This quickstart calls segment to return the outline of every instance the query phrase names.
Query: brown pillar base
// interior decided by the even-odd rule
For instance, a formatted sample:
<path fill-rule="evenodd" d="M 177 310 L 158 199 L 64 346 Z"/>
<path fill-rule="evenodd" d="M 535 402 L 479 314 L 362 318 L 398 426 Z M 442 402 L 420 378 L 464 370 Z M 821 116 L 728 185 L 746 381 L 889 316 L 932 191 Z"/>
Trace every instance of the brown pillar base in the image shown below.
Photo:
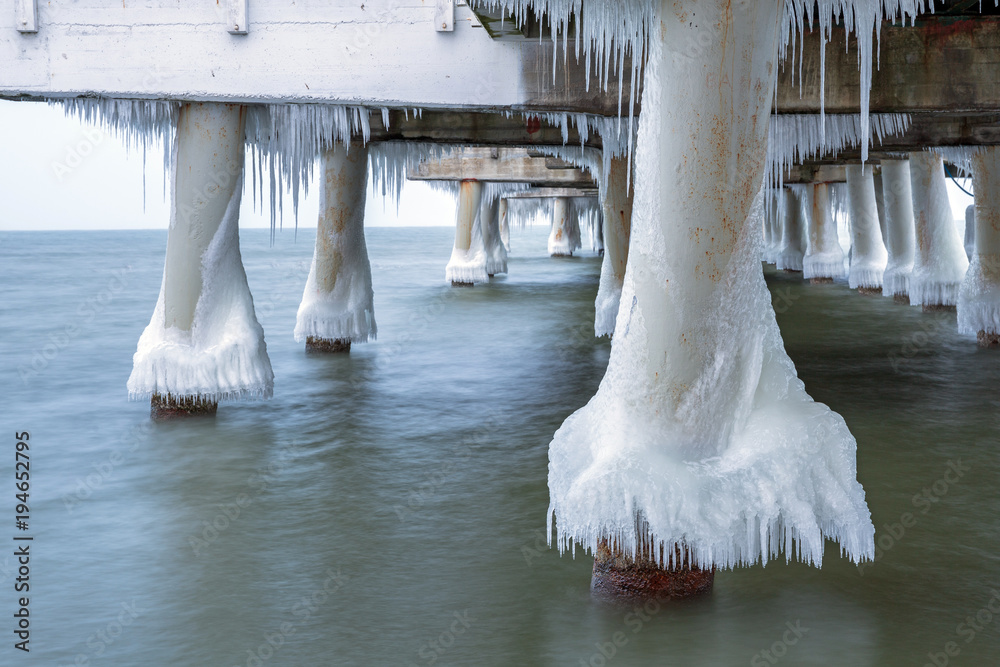
<path fill-rule="evenodd" d="M 348 339 L 336 339 L 332 340 L 312 337 L 311 336 L 306 339 L 306 353 L 350 353 L 351 341 Z"/>
<path fill-rule="evenodd" d="M 785 268 L 787 269 L 782 269 L 782 272 L 788 274 L 801 274 L 802 272 L 801 270 L 789 269 Z"/>
<path fill-rule="evenodd" d="M 977 339 L 979 347 L 995 349 L 1000 348 L 1000 333 L 994 332 L 979 331 L 977 334 Z"/>
<path fill-rule="evenodd" d="M 956 312 L 957 308 L 955 305 L 931 304 L 926 304 L 922 306 L 922 312 L 926 313 L 941 312 Z"/>
<path fill-rule="evenodd" d="M 893 300 L 895 304 L 906 305 L 910 305 L 910 300 L 908 294 L 893 294 Z"/>
<path fill-rule="evenodd" d="M 474 283 L 452 281 L 451 284 L 452 287 L 467 287 L 469 288 L 474 287 Z"/>
<path fill-rule="evenodd" d="M 496 275 L 494 274 L 487 274 L 489 278 L 492 278 Z"/>
<path fill-rule="evenodd" d="M 814 277 L 810 279 L 810 284 L 816 285 L 821 284 L 832 284 L 834 281 L 834 279 L 830 277 Z"/>
<path fill-rule="evenodd" d="M 553 257 L 564 258 L 573 256 L 572 253 L 553 253 L 549 256 Z"/>
<path fill-rule="evenodd" d="M 652 560 L 635 560 L 613 552 L 603 544 L 597 550 L 592 577 L 592 595 L 596 598 L 615 603 L 631 603 L 652 600 L 689 598 L 710 593 L 714 582 L 714 569 L 704 570 L 696 567 L 662 568 Z"/>
<path fill-rule="evenodd" d="M 857 291 L 860 294 L 866 296 L 882 296 L 882 287 L 859 287 Z"/>
<path fill-rule="evenodd" d="M 164 396 L 155 393 L 151 399 L 150 415 L 153 421 L 159 422 L 192 417 L 210 417 L 216 415 L 218 406 L 217 402 L 195 397 L 176 398 L 170 395 Z"/>

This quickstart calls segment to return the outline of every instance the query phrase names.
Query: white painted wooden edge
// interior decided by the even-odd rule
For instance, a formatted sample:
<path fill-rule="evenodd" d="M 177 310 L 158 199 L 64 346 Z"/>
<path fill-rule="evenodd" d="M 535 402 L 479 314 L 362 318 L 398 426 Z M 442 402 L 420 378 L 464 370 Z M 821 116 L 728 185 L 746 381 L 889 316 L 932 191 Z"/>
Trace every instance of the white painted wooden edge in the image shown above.
<path fill-rule="evenodd" d="M 228 17 L 229 23 L 228 30 L 229 34 L 242 35 L 248 34 L 248 0 L 227 0 L 228 8 Z"/>
<path fill-rule="evenodd" d="M 454 31 L 455 0 L 436 0 L 435 20 L 435 29 L 439 32 L 449 32 Z"/>
<path fill-rule="evenodd" d="M 15 15 L 17 30 L 22 33 L 37 33 L 37 13 L 36 0 L 15 0 Z"/>

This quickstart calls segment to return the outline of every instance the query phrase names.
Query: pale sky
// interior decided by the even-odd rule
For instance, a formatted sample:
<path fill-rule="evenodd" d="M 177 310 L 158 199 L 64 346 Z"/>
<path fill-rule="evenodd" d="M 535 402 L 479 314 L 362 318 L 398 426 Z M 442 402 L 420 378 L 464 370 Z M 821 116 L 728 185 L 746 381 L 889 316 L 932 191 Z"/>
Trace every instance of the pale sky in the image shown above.
<path fill-rule="evenodd" d="M 130 154 L 117 137 L 109 133 L 87 133 L 94 128 L 64 115 L 62 110 L 43 103 L 0 101 L 0 230 L 107 229 L 166 229 L 169 218 L 169 207 L 165 200 L 162 150 L 149 151 L 145 170 L 146 200 L 143 205 L 143 167 L 141 150 Z M 395 205 L 370 192 L 366 212 L 366 226 L 430 225 L 454 225 L 455 203 L 451 196 L 434 190 L 424 183 L 406 182 L 397 215 Z M 241 227 L 269 228 L 270 222 L 267 192 L 261 210 L 254 211 L 249 184 L 244 194 L 240 222 Z M 318 211 L 318 192 L 312 187 L 308 196 L 299 204 L 300 227 L 315 227 Z M 948 189 L 955 219 L 964 221 L 964 210 L 973 200 L 948 179 Z M 283 228 L 294 229 L 295 221 L 290 205 L 283 216 Z M 971 192 L 971 180 L 962 184 Z M 292 198 L 287 192 L 284 199 L 286 205 Z"/>

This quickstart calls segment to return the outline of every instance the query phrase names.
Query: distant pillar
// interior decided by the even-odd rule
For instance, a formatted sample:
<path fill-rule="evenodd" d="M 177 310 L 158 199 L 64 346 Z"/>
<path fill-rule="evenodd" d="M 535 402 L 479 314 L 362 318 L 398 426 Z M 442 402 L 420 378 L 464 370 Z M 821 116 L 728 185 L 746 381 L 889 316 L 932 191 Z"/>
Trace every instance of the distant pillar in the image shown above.
<path fill-rule="evenodd" d="M 595 305 L 595 336 L 611 336 L 614 331 L 628 258 L 634 190 L 628 178 L 628 157 L 612 157 L 602 204 L 603 217 L 604 253 L 599 287 Z"/>
<path fill-rule="evenodd" d="M 782 193 L 784 214 L 781 219 L 782 227 L 777 240 L 778 251 L 775 259 L 776 269 L 794 272 L 801 272 L 803 268 L 804 249 L 803 236 L 804 223 L 802 213 L 802 204 L 798 193 L 787 186 Z"/>
<path fill-rule="evenodd" d="M 849 286 L 864 294 L 881 294 L 884 274 L 888 259 L 888 255 L 882 240 L 874 186 L 873 171 L 871 165 L 848 165 L 846 169 L 849 200 L 849 214 L 853 249 L 851 254 L 849 276 Z"/>
<path fill-rule="evenodd" d="M 500 200 L 496 199 L 488 200 L 484 196 L 480 214 L 486 265 L 485 269 L 489 277 L 499 274 L 507 274 L 507 253 L 501 239 L 499 209 Z"/>
<path fill-rule="evenodd" d="M 322 155 L 323 177 L 314 257 L 298 312 L 294 335 L 296 341 L 305 342 L 307 352 L 349 352 L 352 342 L 362 343 L 374 338 L 378 332 L 374 316 L 372 276 L 365 240 L 364 229 L 368 165 L 368 149 L 362 142 L 352 142 L 349 148 L 337 145 Z"/>
<path fill-rule="evenodd" d="M 220 399 L 269 398 L 273 389 L 273 374 L 266 350 L 262 328 L 257 321 L 239 249 L 238 223 L 243 181 L 245 107 L 230 104 L 198 103 L 182 105 L 178 117 L 170 219 L 164 273 L 160 296 L 151 320 L 140 338 L 128 387 L 131 399 L 150 397 L 152 417 L 157 420 L 196 414 L 214 414 Z"/>
<path fill-rule="evenodd" d="M 971 260 L 975 250 L 975 204 L 967 206 L 965 213 L 965 234 L 964 245 L 967 257 Z"/>
<path fill-rule="evenodd" d="M 773 191 L 769 191 L 766 197 L 764 214 L 762 227 L 763 235 L 762 254 L 761 258 L 764 263 L 773 263 L 774 248 L 773 229 L 774 226 L 773 221 L 774 217 L 778 215 L 777 207 L 777 200 Z"/>
<path fill-rule="evenodd" d="M 510 229 L 508 215 L 509 202 L 505 197 L 499 201 L 498 213 L 500 233 L 500 237 L 506 251 L 510 253 Z"/>
<path fill-rule="evenodd" d="M 554 197 L 552 207 L 552 219 L 550 233 L 548 241 L 548 253 L 554 257 L 572 256 L 573 249 L 570 235 L 569 206 L 568 197 Z"/>
<path fill-rule="evenodd" d="M 957 308 L 959 332 L 976 334 L 980 345 L 986 347 L 1000 347 L 1000 148 L 991 146 L 973 155 L 973 178 L 975 197 L 975 248 L 972 260 L 960 291 Z"/>
<path fill-rule="evenodd" d="M 886 229 L 885 241 L 888 257 L 883 279 L 883 295 L 903 303 L 909 303 L 909 282 L 913 267 L 915 248 L 915 233 L 909 161 L 905 160 L 882 160 L 883 188 L 885 207 Z"/>
<path fill-rule="evenodd" d="M 486 269 L 486 259 L 483 243 L 481 225 L 481 212 L 483 197 L 483 183 L 476 181 L 461 181 L 456 217 L 456 235 L 452 256 L 446 268 L 446 279 L 454 286 L 471 286 L 477 283 L 487 282 L 489 278 Z"/>
<path fill-rule="evenodd" d="M 909 296 L 911 305 L 920 305 L 925 310 L 954 310 L 958 300 L 958 294 L 969 263 L 960 237 L 953 220 L 945 182 L 942 157 L 935 153 L 925 151 L 910 154 L 910 170 L 916 238 L 916 250 L 913 270 L 910 280 Z"/>
<path fill-rule="evenodd" d="M 808 249 L 803 261 L 803 277 L 809 279 L 814 283 L 831 282 L 835 279 L 844 277 L 844 255 L 838 237 L 836 224 L 833 218 L 829 193 L 829 183 L 814 183 L 807 187 L 807 203 Z"/>
<path fill-rule="evenodd" d="M 874 190 L 876 206 L 878 217 L 880 234 L 884 244 L 887 237 L 887 226 L 884 201 L 884 191 L 882 171 L 880 170 L 873 175 Z"/>

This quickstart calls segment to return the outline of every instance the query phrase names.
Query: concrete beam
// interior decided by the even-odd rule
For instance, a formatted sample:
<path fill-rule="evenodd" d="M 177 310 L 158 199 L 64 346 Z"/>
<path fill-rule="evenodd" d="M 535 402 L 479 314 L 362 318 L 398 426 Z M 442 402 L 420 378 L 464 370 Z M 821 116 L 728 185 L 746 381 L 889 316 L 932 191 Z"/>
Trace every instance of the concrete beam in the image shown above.
<path fill-rule="evenodd" d="M 807 165 L 796 166 L 787 172 L 783 181 L 786 184 L 805 183 L 817 183 L 846 182 L 846 170 L 844 166 L 813 164 L 805 164 Z"/>
<path fill-rule="evenodd" d="M 385 127 L 380 113 L 371 114 L 370 121 L 373 142 L 398 140 L 454 144 L 473 144 L 507 146 L 563 146 L 562 129 L 537 118 L 526 119 L 520 116 L 509 117 L 503 114 L 493 113 L 438 110 L 425 110 L 420 117 L 401 111 L 390 111 L 389 128 Z M 600 136 L 592 132 L 585 143 L 588 147 L 601 148 L 602 144 Z M 568 145 L 580 146 L 579 133 L 571 126 Z"/>
<path fill-rule="evenodd" d="M 959 113 L 1000 111 L 1000 77 L 996 77 L 996 65 L 1000 60 L 1000 16 L 931 16 L 925 15 L 916 26 L 882 25 L 880 54 L 874 53 L 874 61 L 878 64 L 873 72 L 870 107 L 872 112 L 938 112 Z M 842 28 L 834 30 L 833 38 L 826 48 L 825 105 L 827 113 L 858 113 L 860 108 L 860 81 L 857 39 L 852 35 L 847 38 Z M 798 52 L 783 63 L 777 86 L 777 109 L 782 113 L 817 113 L 820 108 L 820 35 L 815 31 L 803 36 L 802 86 L 799 86 Z"/>
<path fill-rule="evenodd" d="M 125 3 L 108 0 L 76 0 L 71 3 L 37 2 L 37 33 L 24 31 L 13 10 L 0 11 L 0 99 L 42 99 L 82 96 L 257 103 L 335 103 L 395 108 L 462 108 L 470 110 L 536 110 L 618 115 L 617 76 L 613 90 L 603 91 L 595 71 L 588 74 L 585 62 L 554 48 L 552 42 L 527 39 L 517 42 L 491 40 L 468 6 L 455 4 L 453 32 L 436 31 L 437 3 L 420 0 L 378 0 L 287 3 L 283 0 L 254 0 L 248 22 L 234 33 L 228 2 L 182 3 L 172 0 Z"/>
<path fill-rule="evenodd" d="M 447 158 L 423 162 L 407 170 L 407 178 L 411 180 L 480 181 L 529 183 L 546 187 L 595 187 L 594 179 L 580 169 L 548 169 L 545 165 L 545 158 L 531 158 L 525 149 L 468 147 L 454 152 Z"/>

